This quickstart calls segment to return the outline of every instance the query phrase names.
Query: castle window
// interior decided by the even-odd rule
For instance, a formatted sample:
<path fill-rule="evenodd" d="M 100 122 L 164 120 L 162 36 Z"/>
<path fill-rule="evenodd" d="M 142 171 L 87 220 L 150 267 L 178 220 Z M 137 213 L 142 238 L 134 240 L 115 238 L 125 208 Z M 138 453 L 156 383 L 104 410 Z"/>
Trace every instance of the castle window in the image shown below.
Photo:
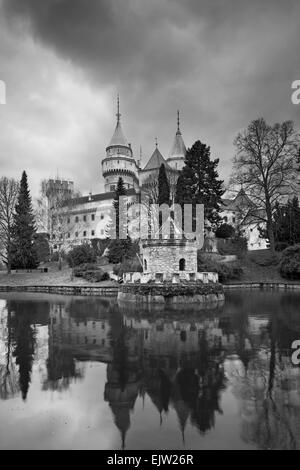
<path fill-rule="evenodd" d="M 83 216 L 83 221 L 86 222 L 86 215 Z"/>
<path fill-rule="evenodd" d="M 93 236 L 95 235 L 95 231 L 93 229 L 91 232 L 92 237 Z"/>
<path fill-rule="evenodd" d="M 69 225 L 70 221 L 70 217 L 67 218 L 67 222 Z"/>
<path fill-rule="evenodd" d="M 78 235 L 78 232 L 75 232 L 75 236 L 77 239 Z"/>
<path fill-rule="evenodd" d="M 68 233 L 67 236 L 67 238 L 70 238 L 70 233 Z"/>
<path fill-rule="evenodd" d="M 232 217 L 232 222 L 235 223 L 236 219 L 235 217 Z"/>
<path fill-rule="evenodd" d="M 147 261 L 145 258 L 144 263 L 144 270 L 147 271 Z"/>
<path fill-rule="evenodd" d="M 75 218 L 75 222 L 78 223 L 79 221 L 79 217 L 77 215 Z"/>
<path fill-rule="evenodd" d="M 102 213 L 101 215 L 101 220 L 105 219 L 104 218 L 104 215 Z"/>
<path fill-rule="evenodd" d="M 227 222 L 228 221 L 228 217 L 226 216 L 223 217 L 224 222 Z"/>
<path fill-rule="evenodd" d="M 183 258 L 179 260 L 179 269 L 180 271 L 184 271 L 185 269 L 185 259 Z"/>
<path fill-rule="evenodd" d="M 87 233 L 86 231 L 83 231 L 83 236 L 86 237 Z"/>
<path fill-rule="evenodd" d="M 91 217 L 92 221 L 96 220 L 95 219 L 95 214 L 92 214 Z"/>

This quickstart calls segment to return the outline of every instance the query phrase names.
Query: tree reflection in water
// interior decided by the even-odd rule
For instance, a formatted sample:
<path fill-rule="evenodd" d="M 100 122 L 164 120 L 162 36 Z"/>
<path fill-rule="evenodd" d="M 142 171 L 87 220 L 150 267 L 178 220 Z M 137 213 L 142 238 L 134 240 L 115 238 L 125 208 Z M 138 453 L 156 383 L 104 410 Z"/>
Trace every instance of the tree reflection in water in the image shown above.
<path fill-rule="evenodd" d="M 63 299 L 59 301 L 19 301 L 7 300 L 6 307 L 2 310 L 0 328 L 1 359 L 0 370 L 2 400 L 20 392 L 25 401 L 29 390 L 33 365 L 38 348 L 36 324 L 48 324 L 48 357 L 46 362 L 47 378 L 43 380 L 43 388 L 63 392 L 74 382 L 85 379 L 84 363 L 97 361 L 107 364 L 104 397 L 112 412 L 114 422 L 120 431 L 122 448 L 126 445 L 126 437 L 131 425 L 131 418 L 137 400 L 149 397 L 157 411 L 161 425 L 171 411 L 176 413 L 179 428 L 184 441 L 186 426 L 192 426 L 203 436 L 216 426 L 216 417 L 223 414 L 223 392 L 228 391 L 233 394 L 239 409 L 240 435 L 244 441 L 260 448 L 300 448 L 300 371 L 290 363 L 292 341 L 300 338 L 300 324 L 298 314 L 299 296 L 295 294 L 259 292 L 229 293 L 224 307 L 211 311 L 159 312 L 141 312 L 122 310 L 112 301 L 97 299 Z"/>

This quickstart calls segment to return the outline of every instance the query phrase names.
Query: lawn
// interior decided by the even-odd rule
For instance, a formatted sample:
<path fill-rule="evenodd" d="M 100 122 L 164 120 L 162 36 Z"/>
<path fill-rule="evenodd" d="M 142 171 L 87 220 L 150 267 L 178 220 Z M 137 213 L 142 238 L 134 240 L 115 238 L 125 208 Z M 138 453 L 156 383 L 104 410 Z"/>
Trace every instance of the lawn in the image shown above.
<path fill-rule="evenodd" d="M 299 281 L 290 281 L 284 278 L 280 274 L 279 269 L 279 265 L 281 254 L 277 252 L 276 259 L 271 255 L 270 250 L 258 250 L 254 251 L 249 251 L 244 261 L 241 262 L 242 266 L 244 272 L 239 282 L 268 282 L 299 283 Z"/>
<path fill-rule="evenodd" d="M 47 285 L 51 286 L 62 285 L 79 285 L 89 285 L 114 286 L 119 284 L 111 280 L 95 283 L 91 283 L 80 278 L 75 278 L 72 282 L 71 277 L 72 272 L 70 267 L 64 266 L 60 272 L 54 263 L 48 266 L 48 273 L 41 273 L 37 271 L 29 273 L 25 272 L 17 273 L 14 272 L 9 275 L 4 271 L 0 271 L 0 285 L 10 286 Z M 104 271 L 108 271 L 107 267 L 100 268 Z"/>

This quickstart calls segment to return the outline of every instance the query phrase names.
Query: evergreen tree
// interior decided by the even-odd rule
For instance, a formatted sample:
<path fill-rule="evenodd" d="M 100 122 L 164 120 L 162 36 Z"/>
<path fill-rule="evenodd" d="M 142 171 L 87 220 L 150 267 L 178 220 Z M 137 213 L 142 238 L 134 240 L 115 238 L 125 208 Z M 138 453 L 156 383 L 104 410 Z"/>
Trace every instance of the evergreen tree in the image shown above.
<path fill-rule="evenodd" d="M 120 176 L 117 186 L 113 202 L 113 206 L 115 213 L 115 222 L 114 227 L 109 228 L 111 231 L 115 227 L 115 234 L 116 238 L 112 240 L 109 246 L 109 254 L 108 258 L 111 263 L 117 263 L 122 262 L 125 258 L 129 257 L 131 252 L 132 244 L 131 240 L 129 236 L 125 239 L 120 238 L 120 235 L 127 232 L 127 227 L 123 227 L 123 230 L 121 230 L 120 223 L 120 203 L 119 198 L 126 195 L 126 192 L 123 180 Z M 124 217 L 125 224 L 127 224 L 127 218 Z"/>
<path fill-rule="evenodd" d="M 181 171 L 176 184 L 175 199 L 175 203 L 179 204 L 183 206 L 185 204 L 192 203 L 192 195 L 190 190 L 192 185 L 188 184 L 188 179 L 190 182 L 193 178 L 188 178 L 190 171 L 189 172 L 187 168 L 184 173 Z"/>
<path fill-rule="evenodd" d="M 277 245 L 280 244 L 288 246 L 300 243 L 300 210 L 298 198 L 294 197 L 293 199 L 288 201 L 286 205 L 280 206 L 277 202 L 273 216 L 274 234 L 275 241 Z M 265 237 L 268 234 L 264 233 Z"/>
<path fill-rule="evenodd" d="M 166 204 L 169 205 L 170 203 L 170 188 L 169 183 L 166 172 L 165 166 L 163 163 L 160 167 L 159 171 L 158 182 L 158 205 Z"/>
<path fill-rule="evenodd" d="M 185 164 L 179 177 L 177 183 L 175 201 L 183 206 L 188 203 L 197 204 L 204 204 L 205 218 L 211 225 L 216 226 L 220 220 L 219 214 L 221 206 L 221 198 L 224 192 L 222 188 L 223 181 L 218 179 L 218 172 L 217 170 L 219 159 L 211 160 L 210 155 L 210 148 L 198 140 L 194 144 L 191 149 L 187 149 Z"/>
<path fill-rule="evenodd" d="M 34 218 L 30 193 L 29 191 L 26 172 L 24 171 L 21 179 L 18 197 L 15 210 L 12 233 L 12 267 L 15 268 L 27 269 L 36 268 L 38 261 L 36 250 L 34 244 L 34 240 L 36 233 L 35 223 Z"/>
<path fill-rule="evenodd" d="M 120 176 L 118 182 L 113 202 L 113 206 L 115 211 L 116 216 L 115 220 L 116 236 L 117 240 L 120 236 L 120 205 L 119 198 L 126 195 L 126 192 L 123 180 Z"/>
<path fill-rule="evenodd" d="M 15 362 L 18 368 L 19 378 L 19 386 L 23 400 L 26 400 L 31 380 L 32 368 L 34 360 L 34 356 L 36 343 L 36 332 L 34 326 L 34 307 L 29 301 L 29 304 L 25 306 L 19 302 L 13 300 L 7 301 L 7 309 L 10 315 L 10 326 L 12 335 L 13 355 L 15 358 Z"/>

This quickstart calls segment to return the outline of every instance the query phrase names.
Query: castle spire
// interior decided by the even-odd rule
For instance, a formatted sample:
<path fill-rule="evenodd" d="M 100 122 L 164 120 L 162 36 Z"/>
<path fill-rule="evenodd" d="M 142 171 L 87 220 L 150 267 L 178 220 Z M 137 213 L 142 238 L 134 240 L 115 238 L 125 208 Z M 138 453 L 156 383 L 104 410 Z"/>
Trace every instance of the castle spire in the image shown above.
<path fill-rule="evenodd" d="M 117 112 L 116 117 L 117 115 L 117 125 L 118 123 L 119 125 L 121 116 L 120 111 L 120 99 L 119 94 L 118 92 L 117 99 Z"/>
<path fill-rule="evenodd" d="M 118 93 L 117 98 L 117 111 L 116 115 L 117 119 L 117 122 L 114 134 L 109 144 L 109 147 L 114 146 L 118 146 L 129 147 L 126 139 L 123 133 L 120 120 L 121 116 L 120 111 L 120 98 Z"/>
<path fill-rule="evenodd" d="M 184 166 L 184 162 L 186 153 L 186 149 L 181 132 L 180 127 L 180 113 L 178 109 L 177 112 L 177 129 L 171 150 L 168 157 L 167 161 L 172 168 L 179 170 Z"/>
<path fill-rule="evenodd" d="M 178 109 L 177 112 L 177 134 L 180 134 L 181 136 L 180 125 L 180 113 Z"/>

